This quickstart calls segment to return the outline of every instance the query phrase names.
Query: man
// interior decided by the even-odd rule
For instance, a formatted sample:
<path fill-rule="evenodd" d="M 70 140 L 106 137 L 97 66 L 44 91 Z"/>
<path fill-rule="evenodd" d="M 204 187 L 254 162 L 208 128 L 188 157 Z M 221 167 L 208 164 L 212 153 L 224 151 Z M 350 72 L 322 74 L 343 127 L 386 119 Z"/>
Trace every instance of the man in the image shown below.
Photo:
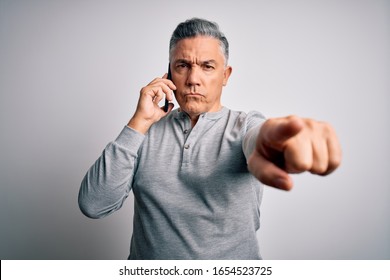
<path fill-rule="evenodd" d="M 256 234 L 259 228 L 260 206 L 263 188 L 261 183 L 285 190 L 291 190 L 293 183 L 288 174 L 309 171 L 315 174 L 325 175 L 337 168 L 341 159 L 340 147 L 333 129 L 328 124 L 294 116 L 267 120 L 258 112 L 243 113 L 224 108 L 221 103 L 222 88 L 227 84 L 232 69 L 228 64 L 228 42 L 215 23 L 195 18 L 179 24 L 172 36 L 170 43 L 170 62 L 171 80 L 167 79 L 167 73 L 161 78 L 157 78 L 141 89 L 137 108 L 133 116 L 117 138 L 105 148 L 101 156 L 88 171 L 81 185 L 79 196 L 79 205 L 83 213 L 92 218 L 101 218 L 119 209 L 132 189 L 134 196 L 134 224 L 129 259 L 261 259 Z M 166 112 L 158 104 L 164 97 L 173 101 L 173 91 L 180 108 L 175 110 L 170 102 Z"/>

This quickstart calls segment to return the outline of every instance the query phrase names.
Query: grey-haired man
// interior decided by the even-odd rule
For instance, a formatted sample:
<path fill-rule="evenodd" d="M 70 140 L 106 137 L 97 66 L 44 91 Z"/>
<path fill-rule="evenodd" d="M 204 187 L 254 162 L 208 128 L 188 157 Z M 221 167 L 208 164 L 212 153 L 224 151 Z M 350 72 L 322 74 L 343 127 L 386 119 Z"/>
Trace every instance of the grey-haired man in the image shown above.
<path fill-rule="evenodd" d="M 100 218 L 118 210 L 132 190 L 134 194 L 134 224 L 129 259 L 261 259 L 256 232 L 259 228 L 260 206 L 264 184 L 285 190 L 291 190 L 293 183 L 288 173 L 310 172 L 325 175 L 336 169 L 341 160 L 341 149 L 335 133 L 329 124 L 293 116 L 266 120 L 259 112 L 246 113 L 231 110 L 221 105 L 222 89 L 227 83 L 232 71 L 228 63 L 228 41 L 215 23 L 195 18 L 179 24 L 172 36 L 170 43 L 170 62 L 171 80 L 167 79 L 167 73 L 161 78 L 157 78 L 141 89 L 137 109 L 116 140 L 108 144 L 100 157 L 88 171 L 81 185 L 79 196 L 79 205 L 83 213 L 92 218 Z M 174 111 L 171 102 L 166 113 L 158 103 L 165 97 L 173 101 L 173 92 L 180 107 Z"/>

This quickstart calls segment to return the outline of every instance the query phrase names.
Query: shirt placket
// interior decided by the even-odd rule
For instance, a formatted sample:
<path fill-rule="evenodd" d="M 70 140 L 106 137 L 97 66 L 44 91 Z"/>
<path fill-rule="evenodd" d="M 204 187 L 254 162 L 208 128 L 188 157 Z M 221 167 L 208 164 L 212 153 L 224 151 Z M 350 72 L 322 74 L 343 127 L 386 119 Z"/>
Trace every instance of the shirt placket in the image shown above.
<path fill-rule="evenodd" d="M 185 138 L 184 144 L 182 148 L 183 149 L 182 158 L 182 162 L 183 166 L 187 166 L 190 164 L 193 153 L 193 147 L 197 140 L 198 135 L 200 132 L 203 125 L 204 114 L 203 116 L 202 114 L 199 118 L 197 123 L 195 127 L 191 128 L 191 123 L 189 118 L 187 116 L 185 119 L 185 125 L 183 128 L 184 140 Z"/>

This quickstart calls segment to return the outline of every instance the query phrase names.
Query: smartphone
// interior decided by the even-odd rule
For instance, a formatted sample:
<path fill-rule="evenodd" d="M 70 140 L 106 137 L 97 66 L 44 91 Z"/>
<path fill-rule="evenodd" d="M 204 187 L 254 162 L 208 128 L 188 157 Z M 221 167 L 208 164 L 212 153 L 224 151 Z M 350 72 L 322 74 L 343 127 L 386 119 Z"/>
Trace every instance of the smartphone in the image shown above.
<path fill-rule="evenodd" d="M 169 102 L 167 98 L 165 98 L 165 100 L 164 111 L 167 112 L 169 107 Z M 167 79 L 171 80 L 171 75 L 170 64 L 170 62 L 168 66 L 168 70 L 167 74 L 168 72 L 167 76 Z"/>

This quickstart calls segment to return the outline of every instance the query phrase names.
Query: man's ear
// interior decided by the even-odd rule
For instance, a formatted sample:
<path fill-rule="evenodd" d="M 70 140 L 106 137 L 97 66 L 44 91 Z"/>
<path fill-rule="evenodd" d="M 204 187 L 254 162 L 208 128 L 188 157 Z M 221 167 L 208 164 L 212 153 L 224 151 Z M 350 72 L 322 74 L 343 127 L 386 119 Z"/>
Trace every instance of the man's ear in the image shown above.
<path fill-rule="evenodd" d="M 232 68 L 231 66 L 227 66 L 224 71 L 224 75 L 223 86 L 227 86 L 226 85 L 230 76 L 232 72 Z"/>

